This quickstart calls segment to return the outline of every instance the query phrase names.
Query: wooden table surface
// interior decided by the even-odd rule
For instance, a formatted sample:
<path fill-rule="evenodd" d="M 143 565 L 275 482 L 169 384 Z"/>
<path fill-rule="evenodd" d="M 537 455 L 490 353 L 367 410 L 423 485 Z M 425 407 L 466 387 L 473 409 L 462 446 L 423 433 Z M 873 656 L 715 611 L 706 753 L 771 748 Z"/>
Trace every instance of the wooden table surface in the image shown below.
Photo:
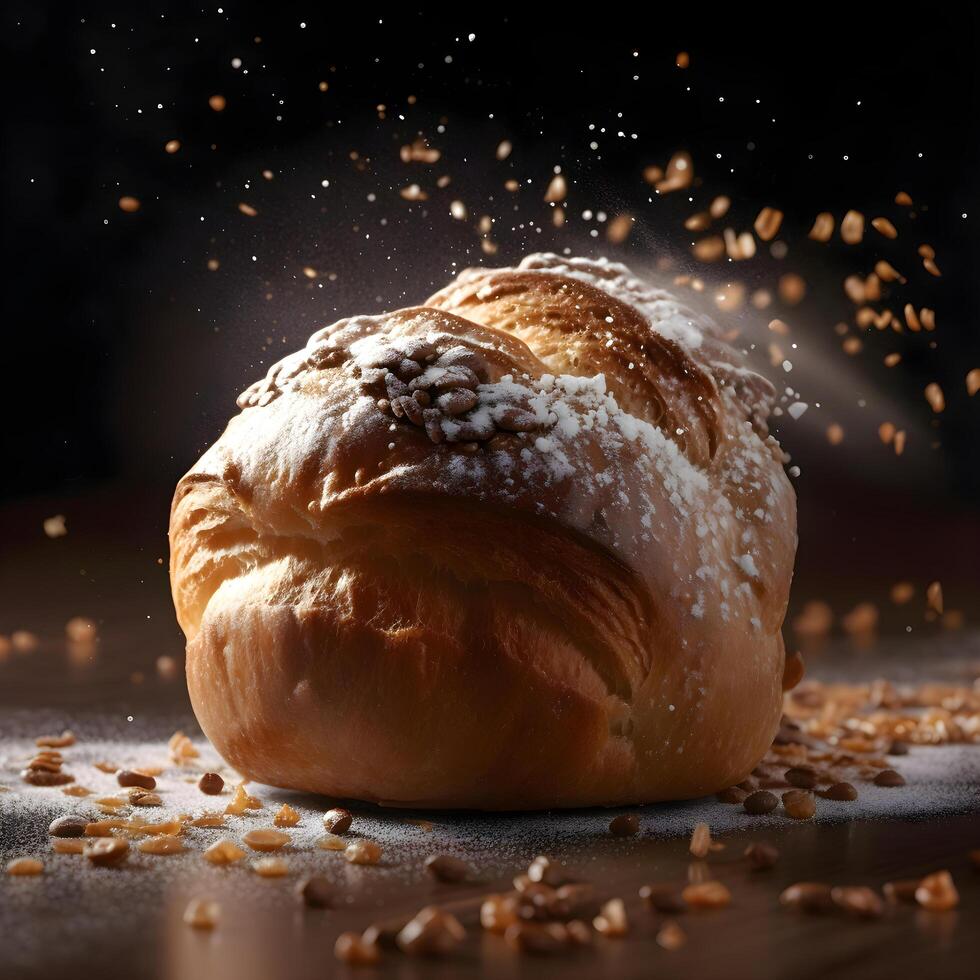
<path fill-rule="evenodd" d="M 931 819 L 758 824 L 752 817 L 720 836 L 724 849 L 709 856 L 708 872 L 730 887 L 734 899 L 729 909 L 678 916 L 689 941 L 673 953 L 654 941 L 661 918 L 643 907 L 636 892 L 645 883 L 685 882 L 692 869 L 687 838 L 662 833 L 669 806 L 642 809 L 640 835 L 614 840 L 605 831 L 609 813 L 577 811 L 566 818 L 589 829 L 580 833 L 548 833 L 566 819 L 502 818 L 485 818 L 437 813 L 438 830 L 429 838 L 415 826 L 394 822 L 381 868 L 349 866 L 334 854 L 318 851 L 309 863 L 334 879 L 340 897 L 336 909 L 306 910 L 292 894 L 297 876 L 265 880 L 244 869 L 215 869 L 194 854 L 153 860 L 116 871 L 85 868 L 80 858 L 68 858 L 41 878 L 0 878 L 0 978 L 46 978 L 264 980 L 274 977 L 511 977 L 818 978 L 975 977 L 980 959 L 980 876 L 970 866 L 967 852 L 980 847 L 980 812 L 975 805 Z M 181 677 L 167 680 L 154 671 L 158 654 L 180 655 L 180 638 L 169 611 L 165 575 L 152 545 L 130 552 L 110 551 L 34 566 L 31 557 L 0 567 L 0 588 L 5 588 L 0 634 L 24 625 L 42 637 L 37 652 L 0 661 L 0 753 L 18 739 L 61 725 L 122 742 L 149 732 L 154 739 L 182 725 L 195 732 Z M 469 911 L 462 916 L 469 935 L 461 950 L 445 960 L 418 960 L 390 952 L 379 968 L 356 970 L 336 963 L 331 948 L 338 933 L 384 919 L 410 915 L 426 904 L 463 901 L 502 888 L 538 852 L 557 857 L 575 876 L 594 883 L 596 899 L 622 896 L 630 914 L 631 932 L 622 939 L 597 938 L 592 947 L 546 958 L 518 956 L 498 937 L 481 932 Z M 913 906 L 887 907 L 882 919 L 861 922 L 839 914 L 807 917 L 779 907 L 779 891 L 797 880 L 880 886 L 886 881 L 920 876 L 943 867 L 952 872 L 962 897 L 958 910 L 935 914 Z M 17 805 L 20 786 L 0 795 L 0 860 L 47 845 L 45 811 Z M 435 845 L 469 857 L 481 880 L 456 886 L 436 884 L 421 870 L 422 857 Z M 62 628 L 69 612 L 99 618 L 102 639 L 90 657 L 66 651 Z M 180 921 L 188 900 L 204 893 L 222 903 L 221 926 L 210 934 L 193 931 Z M 750 872 L 742 855 L 747 843 L 765 839 L 780 848 L 780 861 L 770 872 Z M 911 660 L 888 650 L 863 654 L 862 669 L 887 675 L 898 663 L 919 664 L 914 646 Z M 306 807 L 326 807 L 326 801 L 300 799 Z M 933 655 L 928 670 L 947 669 Z M 976 636 L 963 641 L 976 657 Z M 472 828 L 487 828 L 485 841 Z"/>

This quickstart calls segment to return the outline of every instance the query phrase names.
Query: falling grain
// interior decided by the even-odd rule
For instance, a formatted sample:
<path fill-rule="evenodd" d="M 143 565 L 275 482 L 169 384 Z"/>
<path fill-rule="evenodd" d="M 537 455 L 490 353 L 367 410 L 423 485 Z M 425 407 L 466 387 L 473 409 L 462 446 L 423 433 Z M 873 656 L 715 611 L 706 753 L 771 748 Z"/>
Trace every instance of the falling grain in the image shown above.
<path fill-rule="evenodd" d="M 754 223 L 754 228 L 759 238 L 763 241 L 771 241 L 779 231 L 784 215 L 781 210 L 766 206 L 760 211 Z"/>
<path fill-rule="evenodd" d="M 828 212 L 820 212 L 815 219 L 813 225 L 808 234 L 808 237 L 813 240 L 824 243 L 829 241 L 833 234 L 835 226 L 835 220 L 833 215 Z"/>
<path fill-rule="evenodd" d="M 871 222 L 872 227 L 882 235 L 887 238 L 892 240 L 898 238 L 898 232 L 894 225 L 887 218 L 881 217 L 874 217 Z"/>
<path fill-rule="evenodd" d="M 863 214 L 854 210 L 849 210 L 845 215 L 841 223 L 840 230 L 840 234 L 843 241 L 847 244 L 851 245 L 860 243 L 863 240 L 865 220 Z"/>

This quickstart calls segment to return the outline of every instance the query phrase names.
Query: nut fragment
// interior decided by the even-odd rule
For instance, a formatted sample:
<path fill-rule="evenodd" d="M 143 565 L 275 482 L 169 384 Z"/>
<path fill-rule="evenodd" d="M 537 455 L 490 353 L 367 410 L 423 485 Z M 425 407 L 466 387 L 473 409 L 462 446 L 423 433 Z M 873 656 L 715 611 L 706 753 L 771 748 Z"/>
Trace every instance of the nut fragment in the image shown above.
<path fill-rule="evenodd" d="M 448 883 L 454 883 L 462 881 L 469 875 L 470 869 L 466 862 L 449 855 L 441 854 L 439 855 L 430 855 L 425 861 L 424 866 L 427 872 L 440 881 Z"/>
<path fill-rule="evenodd" d="M 884 787 L 900 787 L 906 785 L 906 780 L 899 773 L 894 770 L 888 769 L 883 769 L 874 778 L 874 783 L 879 786 Z"/>
<path fill-rule="evenodd" d="M 61 838 L 77 838 L 85 835 L 85 829 L 89 821 L 82 817 L 68 815 L 56 819 L 49 825 L 48 832 L 50 836 Z"/>
<path fill-rule="evenodd" d="M 692 855 L 698 858 L 705 858 L 711 849 L 711 835 L 709 825 L 703 822 L 695 825 L 689 846 L 689 850 Z"/>
<path fill-rule="evenodd" d="M 59 786 L 73 782 L 75 777 L 69 773 L 61 771 L 56 772 L 38 768 L 29 768 L 21 771 L 20 776 L 27 784 L 44 787 Z"/>
<path fill-rule="evenodd" d="M 770 813 L 778 806 L 779 800 L 773 793 L 764 790 L 761 790 L 750 793 L 746 798 L 743 805 L 746 812 L 755 815 Z"/>
<path fill-rule="evenodd" d="M 945 398 L 941 386 L 935 382 L 931 382 L 924 388 L 924 394 L 933 412 L 938 414 L 944 411 L 945 407 Z"/>
<path fill-rule="evenodd" d="M 787 815 L 794 819 L 803 820 L 811 818 L 816 812 L 815 798 L 811 792 L 803 790 L 790 790 L 782 795 L 783 805 Z"/>
<path fill-rule="evenodd" d="M 116 776 L 118 784 L 122 787 L 139 787 L 148 790 L 153 790 L 156 786 L 156 780 L 151 776 L 140 772 L 127 770 L 120 770 Z"/>
<path fill-rule="evenodd" d="M 480 922 L 483 929 L 496 934 L 503 934 L 510 925 L 518 920 L 518 899 L 513 895 L 490 894 L 486 897 L 480 906 Z"/>
<path fill-rule="evenodd" d="M 541 923 L 529 921 L 522 921 L 511 924 L 504 933 L 504 939 L 508 946 L 516 952 L 535 955 L 546 955 L 560 951 L 568 945 L 569 941 L 568 931 L 565 925 L 557 922 L 549 923 Z"/>
<path fill-rule="evenodd" d="M 247 809 L 262 809 L 263 805 L 260 800 L 255 797 L 250 796 L 245 790 L 245 784 L 241 783 L 236 787 L 235 794 L 232 800 L 226 807 L 224 813 L 232 815 L 243 815 Z"/>
<path fill-rule="evenodd" d="M 635 835 L 639 830 L 639 817 L 634 813 L 625 813 L 617 816 L 612 819 L 609 824 L 609 832 L 614 836 L 622 837 Z"/>
<path fill-rule="evenodd" d="M 279 850 L 291 840 L 288 834 L 273 828 L 260 828 L 246 833 L 242 839 L 245 844 L 254 850 L 263 851 L 272 851 Z"/>
<path fill-rule="evenodd" d="M 328 834 L 317 843 L 320 849 L 331 851 L 344 851 L 349 843 L 342 838 L 333 834 Z"/>
<path fill-rule="evenodd" d="M 679 888 L 668 884 L 644 885 L 639 890 L 639 895 L 642 901 L 651 909 L 663 913 L 676 914 L 686 910 L 687 904 L 683 897 Z"/>
<path fill-rule="evenodd" d="M 863 214 L 854 210 L 849 210 L 841 221 L 840 232 L 842 240 L 847 244 L 855 244 L 860 243 L 863 237 L 865 220 Z"/>
<path fill-rule="evenodd" d="M 945 911 L 956 907 L 959 903 L 959 895 L 951 874 L 946 870 L 942 870 L 927 876 L 920 881 L 915 893 L 915 898 L 919 905 L 931 911 Z"/>
<path fill-rule="evenodd" d="M 353 817 L 350 811 L 345 808 L 332 808 L 325 813 L 323 817 L 323 825 L 328 832 L 335 834 L 342 834 L 349 830 L 352 823 Z"/>
<path fill-rule="evenodd" d="M 543 855 L 539 855 L 532 860 L 527 870 L 527 877 L 534 882 L 542 882 L 554 886 L 562 884 L 567 878 L 560 864 Z"/>
<path fill-rule="evenodd" d="M 720 882 L 713 880 L 689 885 L 684 888 L 681 894 L 688 906 L 694 909 L 716 909 L 728 906 L 731 902 L 732 896 L 728 888 Z"/>
<path fill-rule="evenodd" d="M 237 862 L 245 856 L 245 851 L 229 839 L 220 839 L 205 850 L 202 855 L 208 862 L 218 866 L 226 866 Z"/>
<path fill-rule="evenodd" d="M 770 207 L 764 207 L 759 213 L 755 220 L 754 228 L 759 238 L 763 241 L 770 241 L 778 232 L 784 216 L 780 210 Z"/>
<path fill-rule="evenodd" d="M 657 934 L 656 939 L 657 944 L 667 951 L 672 952 L 682 947 L 687 942 L 687 936 L 681 927 L 674 920 L 668 920 L 660 929 Z"/>
<path fill-rule="evenodd" d="M 35 744 L 37 747 L 60 748 L 71 746 L 75 744 L 76 740 L 74 733 L 69 730 L 65 730 L 60 736 L 40 736 L 35 739 Z"/>
<path fill-rule="evenodd" d="M 767 870 L 771 868 L 777 863 L 779 856 L 779 850 L 772 845 L 765 842 L 755 842 L 746 847 L 745 854 L 754 870 Z"/>
<path fill-rule="evenodd" d="M 870 888 L 863 886 L 840 886 L 831 889 L 831 899 L 835 905 L 850 914 L 860 918 L 879 918 L 883 910 L 883 905 L 878 895 Z"/>
<path fill-rule="evenodd" d="M 603 904 L 598 915 L 593 920 L 593 926 L 597 932 L 611 938 L 618 938 L 626 935 L 630 929 L 624 901 L 620 898 L 613 898 Z"/>
<path fill-rule="evenodd" d="M 357 839 L 348 844 L 344 851 L 344 857 L 350 864 L 367 865 L 373 865 L 378 863 L 381 857 L 382 849 L 376 842 L 364 839 Z"/>
<path fill-rule="evenodd" d="M 147 791 L 138 787 L 132 787 L 128 794 L 128 803 L 133 806 L 143 807 L 160 806 L 162 802 L 161 797 L 156 793 Z"/>
<path fill-rule="evenodd" d="M 42 862 L 34 858 L 23 857 L 13 859 L 7 862 L 5 869 L 7 874 L 13 876 L 34 876 L 42 874 L 44 869 Z"/>
<path fill-rule="evenodd" d="M 792 786 L 803 789 L 812 789 L 816 786 L 818 781 L 816 772 L 811 768 L 807 766 L 789 768 L 785 773 L 785 779 Z"/>
<path fill-rule="evenodd" d="M 336 959 L 349 965 L 360 966 L 372 966 L 380 962 L 381 952 L 376 943 L 367 941 L 359 934 L 355 932 L 344 932 L 338 936 L 334 946 L 334 954 Z"/>
<path fill-rule="evenodd" d="M 300 814 L 287 804 L 283 804 L 279 811 L 274 815 L 273 821 L 274 825 L 278 827 L 287 827 L 296 826 L 300 821 Z"/>
<path fill-rule="evenodd" d="M 434 956 L 447 955 L 465 939 L 465 930 L 459 921 L 452 915 L 435 906 L 425 907 L 401 929 L 396 938 L 397 945 L 404 952 L 410 955 Z"/>
<path fill-rule="evenodd" d="M 220 916 L 220 907 L 217 902 L 205 899 L 193 899 L 187 906 L 183 915 L 183 922 L 192 928 L 204 930 L 212 930 L 217 926 Z"/>
<path fill-rule="evenodd" d="M 217 795 L 221 793 L 224 787 L 224 780 L 218 773 L 212 772 L 206 772 L 201 777 L 198 783 L 198 787 L 201 792 L 207 795 Z"/>
<path fill-rule="evenodd" d="M 137 846 L 141 852 L 159 856 L 165 856 L 182 853 L 186 850 L 178 837 L 171 835 L 156 835 L 140 842 Z"/>
<path fill-rule="evenodd" d="M 225 816 L 221 813 L 205 811 L 200 816 L 189 821 L 190 826 L 206 828 L 221 827 L 225 825 Z"/>
<path fill-rule="evenodd" d="M 892 222 L 886 218 L 882 217 L 874 217 L 871 222 L 872 227 L 885 237 L 889 239 L 897 239 L 898 233 Z"/>
<path fill-rule="evenodd" d="M 263 877 L 281 877 L 289 874 L 289 868 L 285 861 L 277 857 L 258 859 L 252 862 L 252 867 L 255 872 Z"/>
<path fill-rule="evenodd" d="M 820 795 L 827 799 L 842 801 L 852 801 L 858 799 L 858 793 L 855 787 L 849 782 L 840 782 L 832 785 Z"/>
<path fill-rule="evenodd" d="M 114 837 L 98 837 L 85 846 L 83 854 L 92 864 L 98 867 L 116 867 L 125 862 L 129 852 L 129 844 L 125 839 Z"/>
<path fill-rule="evenodd" d="M 86 842 L 84 839 L 76 838 L 54 838 L 51 843 L 53 852 L 63 854 L 74 854 L 79 855 L 83 853 Z"/>
<path fill-rule="evenodd" d="M 904 879 L 885 883 L 882 889 L 886 899 L 893 904 L 916 904 L 916 892 L 922 879 Z"/>
<path fill-rule="evenodd" d="M 731 804 L 743 804 L 748 795 L 746 791 L 737 786 L 732 786 L 720 792 L 716 795 L 720 802 Z"/>
<path fill-rule="evenodd" d="M 807 236 L 811 239 L 820 242 L 827 242 L 832 237 L 835 226 L 835 220 L 833 215 L 828 212 L 821 212 L 816 217 L 813 225 Z"/>
<path fill-rule="evenodd" d="M 305 877 L 299 882 L 296 888 L 296 894 L 308 907 L 321 909 L 330 907 L 334 904 L 335 892 L 329 880 L 322 876 L 314 875 Z"/>
<path fill-rule="evenodd" d="M 799 882 L 788 887 L 781 893 L 779 900 L 781 905 L 803 912 L 810 913 L 825 912 L 834 906 L 831 896 L 831 887 L 822 883 L 806 882 Z"/>

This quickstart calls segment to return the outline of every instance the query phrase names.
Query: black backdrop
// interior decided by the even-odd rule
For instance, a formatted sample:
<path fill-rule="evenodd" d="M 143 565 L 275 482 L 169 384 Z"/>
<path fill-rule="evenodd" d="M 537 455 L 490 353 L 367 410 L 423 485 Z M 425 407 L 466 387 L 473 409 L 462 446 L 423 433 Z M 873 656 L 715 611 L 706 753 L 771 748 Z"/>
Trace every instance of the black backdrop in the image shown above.
<path fill-rule="evenodd" d="M 787 260 L 759 260 L 743 277 L 760 281 L 794 262 L 818 297 L 798 323 L 798 368 L 790 381 L 811 406 L 802 423 L 777 426 L 802 470 L 800 575 L 807 588 L 826 590 L 831 579 L 911 574 L 950 580 L 962 607 L 975 598 L 980 452 L 976 437 L 980 397 L 968 399 L 963 378 L 980 360 L 978 313 L 978 15 L 950 6 L 913 9 L 850 6 L 585 10 L 551 8 L 540 16 L 487 7 L 443 13 L 358 11 L 324 4 L 93 4 L 13 2 L 3 6 L 3 46 L 8 78 L 3 118 L 4 386 L 0 495 L 12 506 L 37 494 L 53 502 L 108 486 L 136 487 L 160 500 L 159 526 L 166 527 L 166 497 L 175 480 L 220 431 L 238 392 L 317 327 L 338 317 L 420 301 L 461 267 L 485 260 L 475 220 L 490 214 L 498 264 L 544 248 L 608 254 L 647 267 L 660 255 L 688 265 L 682 219 L 719 192 L 733 196 L 732 223 L 746 229 L 763 203 L 786 210 Z M 918 305 L 935 306 L 941 326 L 934 335 L 870 336 L 860 358 L 844 357 L 831 327 L 848 312 L 839 281 L 862 264 L 866 271 L 883 252 L 914 280 Z M 852 208 L 892 216 L 903 232 L 894 247 L 878 238 L 854 250 L 810 244 L 804 236 L 814 213 Z M 699 178 L 691 193 L 652 198 L 641 170 L 689 149 Z M 556 165 L 569 179 L 568 223 L 556 231 L 541 197 Z M 620 247 L 607 243 L 596 212 L 634 214 L 636 229 Z M 401 162 L 398 149 L 421 133 L 443 154 L 436 165 Z M 909 430 L 909 448 L 900 460 L 877 440 L 877 425 L 886 418 Z M 924 240 L 936 247 L 942 280 L 923 274 L 912 246 Z M 930 380 L 942 384 L 948 408 L 934 417 L 921 393 Z M 832 420 L 845 426 L 845 443 L 831 448 L 822 434 Z M 416 181 L 430 194 L 427 201 L 405 201 L 397 191 Z M 899 188 L 915 198 L 914 218 L 892 204 Z M 118 209 L 121 194 L 141 200 L 134 215 Z M 452 199 L 466 203 L 467 221 L 450 217 Z M 515 148 L 503 163 L 493 153 L 503 138 Z M 881 365 L 890 349 L 903 353 L 897 370 Z M 208 107 L 214 93 L 226 97 L 224 112 Z M 502 186 L 511 176 L 523 182 L 516 196 Z M 690 52 L 690 68 L 674 65 L 680 50 Z"/>

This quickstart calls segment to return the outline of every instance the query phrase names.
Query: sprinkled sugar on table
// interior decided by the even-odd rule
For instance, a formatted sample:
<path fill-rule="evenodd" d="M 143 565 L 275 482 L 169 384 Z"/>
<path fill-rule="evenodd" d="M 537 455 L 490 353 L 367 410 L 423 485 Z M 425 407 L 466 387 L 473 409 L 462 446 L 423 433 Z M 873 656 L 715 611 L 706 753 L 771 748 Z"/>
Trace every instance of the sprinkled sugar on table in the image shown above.
<path fill-rule="evenodd" d="M 43 872 L 0 879 L 0 948 L 5 976 L 77 976 L 82 961 L 89 975 L 147 977 L 346 975 L 358 969 L 335 960 L 336 937 L 372 927 L 381 935 L 381 961 L 363 975 L 548 975 L 699 976 L 743 963 L 756 976 L 894 976 L 896 970 L 969 976 L 980 946 L 972 921 L 980 902 L 980 879 L 969 853 L 980 846 L 980 746 L 971 743 L 971 703 L 980 643 L 975 635 L 880 649 L 863 657 L 823 655 L 791 702 L 780 757 L 728 803 L 713 798 L 634 809 L 491 815 L 388 810 L 249 784 L 246 789 L 200 736 L 171 667 L 135 686 L 115 677 L 110 640 L 85 671 L 47 660 L 45 647 L 7 663 L 0 729 L 0 853 L 4 865 L 17 858 L 40 860 Z M 782 776 L 789 764 L 826 745 L 800 746 L 815 718 L 834 714 L 821 702 L 841 697 L 828 679 L 875 698 L 869 717 L 931 719 L 951 706 L 961 742 L 907 746 L 907 752 L 835 773 L 853 779 L 857 800 L 827 799 L 825 783 L 816 787 L 814 818 L 793 821 L 778 798 L 794 788 Z M 508 896 L 534 857 L 548 854 L 570 883 L 568 916 L 590 925 L 588 946 L 554 945 L 538 923 L 518 942 L 480 927 L 481 910 L 490 895 Z M 422 908 L 434 904 L 453 916 L 466 935 L 446 956 L 420 958 L 398 950 L 393 939 Z M 65 816 L 80 817 L 130 845 L 118 867 L 73 852 L 104 838 L 50 837 L 49 824 Z M 958 899 L 955 909 L 930 911 L 895 884 L 939 871 L 950 871 Z M 780 903 L 780 896 L 800 881 L 843 887 L 832 909 L 816 915 Z M 24 781 L 25 765 L 40 757 L 74 780 L 57 786 L 33 786 Z M 424 867 L 433 854 L 463 859 L 463 881 L 441 881 Z M 378 863 L 350 863 L 341 848 L 362 839 L 380 846 Z M 339 836 L 328 833 L 322 817 L 334 805 L 350 808 L 353 825 Z M 222 867 L 204 856 L 219 840 L 231 840 L 239 858 Z M 770 813 L 748 814 L 744 799 L 771 790 L 778 804 Z M 271 852 L 247 846 L 266 827 L 287 844 Z M 198 783 L 205 772 L 219 773 L 224 784 L 216 796 L 203 793 Z M 914 694 L 946 703 L 947 708 L 896 707 Z M 119 769 L 152 775 L 148 785 L 120 785 Z M 873 773 L 895 768 L 906 785 L 876 785 Z M 100 689 L 100 712 L 86 710 L 88 687 Z M 868 910 L 862 886 L 870 886 L 881 905 Z M 920 664 L 929 663 L 932 684 L 923 688 Z M 150 794 L 150 805 L 132 805 L 130 794 Z M 308 905 L 299 890 L 311 876 L 313 894 Z M 665 912 L 682 895 L 686 910 Z"/>

